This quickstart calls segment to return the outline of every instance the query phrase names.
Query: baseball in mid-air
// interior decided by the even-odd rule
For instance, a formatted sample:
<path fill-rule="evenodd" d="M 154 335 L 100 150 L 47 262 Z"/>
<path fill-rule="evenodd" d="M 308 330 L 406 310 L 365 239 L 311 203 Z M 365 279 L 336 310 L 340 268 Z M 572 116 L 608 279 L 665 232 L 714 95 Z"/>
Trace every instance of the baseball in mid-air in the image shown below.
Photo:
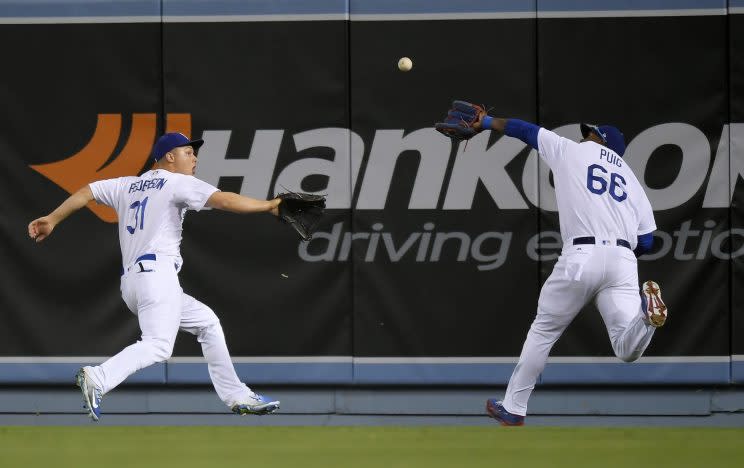
<path fill-rule="evenodd" d="M 407 57 L 401 57 L 398 62 L 398 69 L 404 72 L 407 72 L 411 70 L 413 66 L 413 63 L 411 59 Z"/>

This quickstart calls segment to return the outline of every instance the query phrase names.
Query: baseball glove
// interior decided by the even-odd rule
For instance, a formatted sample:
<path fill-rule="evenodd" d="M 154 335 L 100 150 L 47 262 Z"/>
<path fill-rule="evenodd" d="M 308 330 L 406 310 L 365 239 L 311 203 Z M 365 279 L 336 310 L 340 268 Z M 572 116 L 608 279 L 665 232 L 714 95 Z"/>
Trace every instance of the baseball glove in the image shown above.
<path fill-rule="evenodd" d="M 473 125 L 480 120 L 482 116 L 486 114 L 485 107 L 460 100 L 454 100 L 451 107 L 444 122 L 435 123 L 435 129 L 446 136 L 451 138 L 456 141 L 468 140 L 477 134 L 480 131 L 473 128 Z"/>
<path fill-rule="evenodd" d="M 326 204 L 326 195 L 321 195 L 297 192 L 279 193 L 276 197 L 282 200 L 278 207 L 278 219 L 292 226 L 297 232 L 303 241 L 309 241 L 312 237 L 314 231 L 322 218 Z"/>

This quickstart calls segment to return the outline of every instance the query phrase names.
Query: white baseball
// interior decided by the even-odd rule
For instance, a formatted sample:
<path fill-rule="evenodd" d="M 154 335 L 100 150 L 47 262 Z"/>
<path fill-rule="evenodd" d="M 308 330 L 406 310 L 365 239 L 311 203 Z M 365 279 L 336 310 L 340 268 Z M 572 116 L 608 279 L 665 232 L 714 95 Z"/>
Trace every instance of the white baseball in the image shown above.
<path fill-rule="evenodd" d="M 413 66 L 413 63 L 411 59 L 407 57 L 403 57 L 399 59 L 398 63 L 398 67 L 401 71 L 406 72 L 411 70 Z"/>

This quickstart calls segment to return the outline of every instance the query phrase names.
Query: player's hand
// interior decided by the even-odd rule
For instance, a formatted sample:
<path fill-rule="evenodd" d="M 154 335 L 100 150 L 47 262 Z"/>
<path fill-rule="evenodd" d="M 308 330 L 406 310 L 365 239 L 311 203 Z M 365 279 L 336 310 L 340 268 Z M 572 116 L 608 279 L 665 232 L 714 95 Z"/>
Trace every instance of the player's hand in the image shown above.
<path fill-rule="evenodd" d="M 486 114 L 487 114 L 485 110 L 483 109 L 479 109 L 477 113 L 477 115 L 476 119 L 473 123 L 472 125 L 475 130 L 479 132 L 483 131 L 482 125 L 482 121 Z"/>
<path fill-rule="evenodd" d="M 280 215 L 279 214 L 279 205 L 281 204 L 282 200 L 281 198 L 273 198 L 275 199 L 270 200 L 276 204 L 271 209 L 269 212 L 273 215 L 276 216 Z"/>
<path fill-rule="evenodd" d="M 42 241 L 48 237 L 53 231 L 56 224 L 49 216 L 45 216 L 37 219 L 28 224 L 28 233 L 30 238 L 34 239 L 37 243 Z"/>

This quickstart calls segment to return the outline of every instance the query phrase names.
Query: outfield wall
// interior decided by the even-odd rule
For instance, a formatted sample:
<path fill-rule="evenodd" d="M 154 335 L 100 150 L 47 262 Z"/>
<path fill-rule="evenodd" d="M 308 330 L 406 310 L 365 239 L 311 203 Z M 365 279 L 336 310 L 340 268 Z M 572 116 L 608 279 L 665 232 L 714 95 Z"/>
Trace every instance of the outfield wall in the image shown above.
<path fill-rule="evenodd" d="M 487 104 L 494 114 L 533 121 L 575 139 L 579 122 L 612 123 L 624 131 L 628 144 L 626 156 L 652 201 L 658 227 L 655 250 L 639 260 L 639 277 L 659 281 L 672 314 L 639 363 L 627 364 L 615 359 L 599 314 L 587 306 L 557 344 L 540 382 L 550 384 L 734 384 L 744 382 L 744 307 L 739 286 L 744 276 L 744 223 L 741 179 L 744 169 L 744 0 L 730 0 L 606 1 L 600 11 L 588 0 L 513 1 L 200 1 L 172 0 L 33 2 L 0 0 L 0 41 L 7 45 L 0 82 L 0 131 L 2 223 L 0 304 L 5 326 L 0 328 L 0 383 L 66 383 L 79 365 L 102 361 L 138 338 L 138 325 L 119 297 L 120 253 L 111 211 L 94 205 L 66 221 L 48 242 L 36 246 L 25 234 L 28 221 L 53 209 L 69 193 L 92 180 L 135 174 L 148 168 L 148 151 L 157 134 L 169 130 L 204 138 L 197 176 L 224 189 L 263 199 L 286 189 L 328 193 L 330 210 L 314 241 L 304 244 L 271 217 L 205 212 L 189 215 L 184 225 L 182 285 L 186 291 L 212 307 L 220 317 L 240 374 L 249 382 L 270 384 L 501 385 L 507 381 L 534 313 L 538 295 L 561 250 L 555 199 L 547 167 L 522 142 L 485 133 L 458 147 L 431 129 L 455 97 Z M 189 334 L 178 339 L 173 360 L 140 372 L 131 382 L 188 384 L 209 382 L 198 344 Z M 396 62 L 404 54 L 415 61 L 411 73 L 397 71 Z"/>
<path fill-rule="evenodd" d="M 103 403 L 102 425 L 302 425 L 347 425 L 370 424 L 397 425 L 425 424 L 442 425 L 462 424 L 473 425 L 494 425 L 493 421 L 484 415 L 485 400 L 498 396 L 503 389 L 469 388 L 430 386 L 425 388 L 387 387 L 360 387 L 346 388 L 315 386 L 311 388 L 260 386 L 261 392 L 281 401 L 281 410 L 267 418 L 235 418 L 211 388 L 197 387 L 128 387 L 107 393 Z M 628 425 L 644 427 L 661 425 L 678 426 L 719 426 L 742 427 L 744 423 L 744 392 L 740 389 L 646 387 L 642 388 L 542 388 L 531 397 L 527 425 L 598 425 L 614 427 Z M 81 411 L 79 393 L 69 388 L 12 387 L 0 389 L 0 422 L 4 425 L 73 425 L 90 424 L 89 417 Z"/>

